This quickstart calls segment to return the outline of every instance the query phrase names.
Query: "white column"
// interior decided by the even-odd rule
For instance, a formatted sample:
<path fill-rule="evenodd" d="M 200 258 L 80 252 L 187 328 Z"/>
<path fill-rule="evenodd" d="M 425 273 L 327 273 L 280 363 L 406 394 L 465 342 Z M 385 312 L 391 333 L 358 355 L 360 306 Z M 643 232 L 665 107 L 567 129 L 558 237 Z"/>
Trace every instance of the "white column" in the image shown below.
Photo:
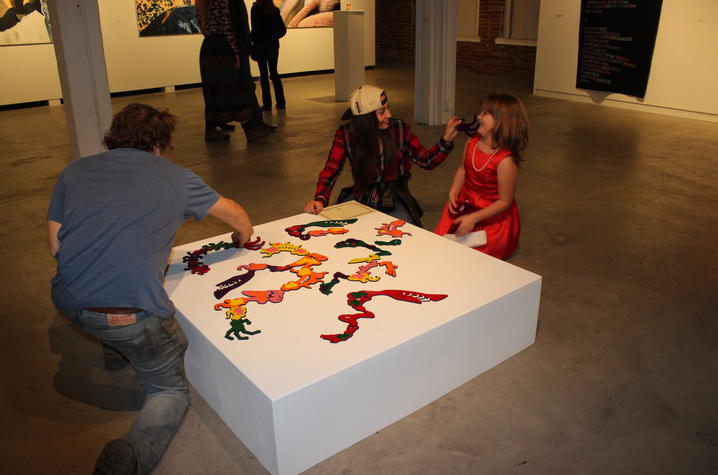
<path fill-rule="evenodd" d="M 416 0 L 415 78 L 415 122 L 430 125 L 439 125 L 444 123 L 454 114 L 455 106 L 456 50 L 456 28 L 457 0 Z"/>
<path fill-rule="evenodd" d="M 112 114 L 98 5 L 97 0 L 57 0 L 48 2 L 54 45 L 68 126 L 74 153 L 77 157 L 98 153 L 104 150 L 102 138 L 110 123 Z"/>
<path fill-rule="evenodd" d="M 335 95 L 337 101 L 348 101 L 352 91 L 363 84 L 365 79 L 364 48 L 364 11 L 333 11 L 334 46 Z"/>

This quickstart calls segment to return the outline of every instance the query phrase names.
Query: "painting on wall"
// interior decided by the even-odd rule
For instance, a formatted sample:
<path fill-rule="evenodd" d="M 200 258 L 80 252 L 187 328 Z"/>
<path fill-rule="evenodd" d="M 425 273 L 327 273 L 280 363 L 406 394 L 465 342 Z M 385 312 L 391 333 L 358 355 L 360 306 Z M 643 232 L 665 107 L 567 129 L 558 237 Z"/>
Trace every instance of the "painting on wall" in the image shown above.
<path fill-rule="evenodd" d="M 201 33 L 195 7 L 195 0 L 135 0 L 138 28 L 141 36 L 157 36 Z M 280 13 L 285 24 L 289 28 L 302 28 L 333 27 L 333 11 L 340 10 L 340 0 L 274 0 L 274 4 L 280 9 Z M 249 13 L 253 1 L 245 1 Z"/>
<path fill-rule="evenodd" d="M 46 0 L 0 0 L 0 45 L 18 45 L 50 43 L 52 38 Z"/>
<path fill-rule="evenodd" d="M 135 0 L 138 27 L 140 36 L 155 36 L 189 34 L 201 33 L 193 0 Z"/>
<path fill-rule="evenodd" d="M 280 9 L 280 13 L 287 28 L 333 27 L 333 11 L 340 10 L 340 0 L 274 0 L 275 5 Z"/>

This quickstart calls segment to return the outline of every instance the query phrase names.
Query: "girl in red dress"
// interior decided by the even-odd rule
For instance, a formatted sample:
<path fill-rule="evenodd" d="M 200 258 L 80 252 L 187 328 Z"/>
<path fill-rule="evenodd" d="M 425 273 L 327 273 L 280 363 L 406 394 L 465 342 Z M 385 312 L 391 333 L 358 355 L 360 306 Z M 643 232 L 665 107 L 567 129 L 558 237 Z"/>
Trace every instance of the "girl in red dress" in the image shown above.
<path fill-rule="evenodd" d="M 522 153 L 528 143 L 528 119 L 523 105 L 519 99 L 509 94 L 490 94 L 483 99 L 479 116 L 480 123 L 477 133 L 465 146 L 463 164 L 457 169 L 449 191 L 449 198 L 434 232 L 441 235 L 451 233 L 462 236 L 470 232 L 482 230 L 486 231 L 487 243 L 474 249 L 501 259 L 509 257 L 517 248 L 520 234 L 520 221 L 518 207 L 514 198 L 518 175 L 518 166 L 522 159 Z"/>

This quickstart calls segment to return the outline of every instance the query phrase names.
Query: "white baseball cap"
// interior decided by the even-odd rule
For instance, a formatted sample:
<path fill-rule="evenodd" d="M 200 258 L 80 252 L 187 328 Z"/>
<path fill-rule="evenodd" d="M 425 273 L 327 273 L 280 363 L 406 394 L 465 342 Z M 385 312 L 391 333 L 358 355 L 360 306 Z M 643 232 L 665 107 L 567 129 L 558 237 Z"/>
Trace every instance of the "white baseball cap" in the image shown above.
<path fill-rule="evenodd" d="M 375 111 L 384 106 L 386 100 L 382 103 L 381 97 L 385 92 L 384 90 L 375 86 L 366 84 L 356 89 L 351 93 L 349 101 L 350 103 L 350 108 L 346 110 L 342 116 L 342 120 L 349 120 L 353 116 L 358 116 L 367 114 Z"/>

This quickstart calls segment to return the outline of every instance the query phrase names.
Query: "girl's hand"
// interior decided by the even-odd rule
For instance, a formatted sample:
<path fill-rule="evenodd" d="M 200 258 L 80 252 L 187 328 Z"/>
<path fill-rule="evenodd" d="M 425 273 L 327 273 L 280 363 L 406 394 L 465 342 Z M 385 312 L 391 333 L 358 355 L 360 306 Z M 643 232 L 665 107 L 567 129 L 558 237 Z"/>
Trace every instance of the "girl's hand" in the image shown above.
<path fill-rule="evenodd" d="M 447 121 L 445 132 L 442 139 L 448 142 L 452 142 L 456 136 L 457 136 L 458 132 L 456 128 L 462 121 L 456 116 L 454 116 Z"/>
<path fill-rule="evenodd" d="M 459 213 L 461 210 L 461 206 L 458 200 L 458 191 L 452 188 L 449 192 L 448 205 L 449 203 L 449 212 L 454 215 Z"/>
<path fill-rule="evenodd" d="M 314 200 L 309 202 L 308 202 L 304 209 L 305 212 L 311 214 L 317 214 L 322 211 L 324 207 L 323 203 L 319 201 Z"/>
<path fill-rule="evenodd" d="M 453 220 L 453 224 L 456 226 L 455 231 L 455 236 L 462 236 L 468 233 L 473 231 L 475 227 L 478 222 L 472 213 L 466 215 L 460 216 Z"/>

